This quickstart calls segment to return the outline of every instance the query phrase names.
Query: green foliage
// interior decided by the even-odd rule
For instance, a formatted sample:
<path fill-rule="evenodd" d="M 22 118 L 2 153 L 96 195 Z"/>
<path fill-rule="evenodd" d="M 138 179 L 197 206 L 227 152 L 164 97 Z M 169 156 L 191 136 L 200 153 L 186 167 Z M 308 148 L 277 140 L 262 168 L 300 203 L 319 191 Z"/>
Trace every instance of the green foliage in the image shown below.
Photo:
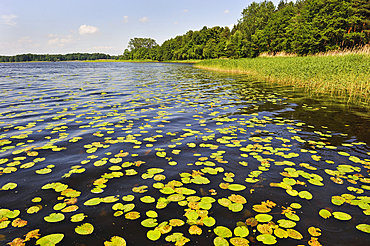
<path fill-rule="evenodd" d="M 76 60 L 82 61 L 89 60 L 110 59 L 116 59 L 117 57 L 106 54 L 98 53 L 88 54 L 90 53 L 70 53 L 72 54 L 67 54 L 63 55 L 59 54 L 53 55 L 45 54 L 47 55 L 33 54 L 24 54 L 13 56 L 0 56 L 0 62 L 19 62 L 40 61 L 78 61 Z"/>
<path fill-rule="evenodd" d="M 185 34 L 167 40 L 161 45 L 141 45 L 148 40 L 155 41 L 149 38 L 141 39 L 135 38 L 130 40 L 129 45 L 121 58 L 129 60 L 159 60 L 157 61 L 200 59 L 227 58 L 246 58 L 256 57 L 263 53 L 276 54 L 277 52 L 294 53 L 301 55 L 305 55 L 334 50 L 349 49 L 368 44 L 370 40 L 370 6 L 366 0 L 355 1 L 351 0 L 301 0 L 288 2 L 281 1 L 276 7 L 271 1 L 264 1 L 259 3 L 253 2 L 242 11 L 242 17 L 232 29 L 217 26 L 210 28 L 204 27 L 198 31 L 189 31 Z"/>

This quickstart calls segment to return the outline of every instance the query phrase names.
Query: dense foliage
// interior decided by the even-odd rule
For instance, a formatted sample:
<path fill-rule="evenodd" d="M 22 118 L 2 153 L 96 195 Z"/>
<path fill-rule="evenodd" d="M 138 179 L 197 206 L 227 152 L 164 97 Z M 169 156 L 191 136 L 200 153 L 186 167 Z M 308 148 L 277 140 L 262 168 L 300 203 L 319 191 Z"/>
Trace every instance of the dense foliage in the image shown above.
<path fill-rule="evenodd" d="M 198 31 L 189 31 L 185 34 L 165 41 L 161 46 L 157 45 L 149 48 L 145 47 L 126 49 L 122 57 L 124 59 L 180 60 L 195 59 L 255 57 L 264 52 L 273 53 L 280 52 L 295 53 L 299 55 L 305 55 L 341 49 L 349 49 L 368 44 L 370 40 L 370 3 L 366 0 L 298 0 L 294 2 L 281 1 L 276 7 L 271 1 L 265 1 L 258 3 L 254 2 L 242 11 L 242 17 L 231 31 L 228 27 L 214 27 L 210 28 L 204 27 Z"/>
<path fill-rule="evenodd" d="M 65 61 L 84 60 L 88 60 L 109 59 L 115 59 L 116 57 L 107 54 L 97 53 L 90 54 L 88 53 L 70 53 L 72 54 L 67 54 L 63 55 L 59 54 L 52 55 L 46 54 L 24 54 L 13 56 L 0 56 L 0 62 L 17 62 L 38 61 Z"/>

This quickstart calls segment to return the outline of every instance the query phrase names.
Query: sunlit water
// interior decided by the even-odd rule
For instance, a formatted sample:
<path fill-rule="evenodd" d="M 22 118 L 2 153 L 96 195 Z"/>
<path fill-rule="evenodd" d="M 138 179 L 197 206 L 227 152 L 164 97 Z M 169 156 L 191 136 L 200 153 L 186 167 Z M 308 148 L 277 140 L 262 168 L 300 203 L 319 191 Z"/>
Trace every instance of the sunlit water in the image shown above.
<path fill-rule="evenodd" d="M 370 235 L 355 228 L 360 224 L 369 224 L 370 204 L 369 192 L 370 145 L 369 120 L 365 110 L 330 102 L 327 98 L 315 99 L 290 88 L 267 85 L 244 76 L 217 73 L 199 70 L 189 65 L 146 63 L 90 63 L 67 62 L 63 63 L 32 63 L 0 64 L 0 189 L 0 208 L 20 211 L 19 216 L 0 215 L 0 240 L 3 245 L 17 238 L 22 238 L 28 232 L 39 228 L 40 237 L 58 233 L 65 235 L 59 245 L 102 245 L 116 235 L 125 239 L 128 245 L 172 245 L 176 242 L 167 242 L 166 237 L 178 232 L 191 241 L 185 245 L 212 245 L 217 236 L 213 230 L 219 226 L 225 226 L 233 232 L 238 223 L 262 213 L 272 214 L 271 233 L 280 225 L 279 220 L 283 219 L 295 221 L 294 229 L 302 235 L 303 239 L 281 238 L 273 233 L 277 245 L 307 245 L 312 236 L 308 233 L 308 227 L 320 228 L 322 235 L 316 237 L 322 245 L 364 245 L 370 241 Z M 173 229 L 155 241 L 148 240 L 146 234 L 155 227 L 145 227 L 140 223 L 149 218 L 145 213 L 150 210 L 157 211 L 157 223 L 168 222 L 172 219 L 180 219 L 186 223 Z M 222 202 L 233 194 L 242 196 L 248 201 L 233 212 Z M 261 230 L 248 225 L 250 245 L 261 245 Z M 343 212 L 351 216 L 342 221 L 333 215 L 325 220 L 318 212 L 325 208 L 331 212 Z M 168 183 L 173 180 L 180 181 L 190 192 L 180 196 L 170 196 L 181 192 Z M 91 234 L 79 235 L 74 229 L 87 222 L 95 228 Z M 268 200 L 275 203 L 268 212 L 257 211 L 252 207 Z M 48 222 L 43 219 L 53 213 L 63 214 L 65 218 L 58 222 Z M 205 210 L 207 214 L 192 220 L 188 214 L 190 206 L 194 211 Z M 293 203 L 299 203 L 303 208 L 292 208 L 290 220 L 282 211 Z M 191 235 L 188 230 L 193 223 L 202 229 L 202 235 Z M 66 186 L 58 189 L 44 189 L 56 182 L 67 185 L 71 192 L 66 192 Z M 17 217 L 28 222 L 24 227 L 15 227 L 11 224 Z M 71 222 L 71 216 L 82 213 L 87 216 L 81 222 Z M 96 205 L 83 204 L 93 198 L 106 198 Z M 215 218 L 215 225 L 204 225 L 202 219 L 209 217 Z M 345 200 L 341 205 L 333 204 L 332 197 L 348 194 L 336 199 Z M 135 205 L 131 211 L 126 211 L 116 203 Z M 148 175 L 149 168 L 161 168 L 164 172 Z M 129 219 L 127 213 L 140 212 L 140 218 Z M 142 194 L 133 189 L 144 185 L 148 186 Z M 139 198 L 146 196 L 154 197 L 150 204 Z M 77 198 L 76 204 L 63 204 L 73 197 Z M 121 200 L 128 195 L 134 195 L 134 201 Z M 42 209 L 31 214 L 31 206 L 37 206 Z M 25 245 L 34 245 L 37 239 L 31 239 Z M 199 204 L 195 196 L 208 201 Z M 227 187 L 233 184 L 239 184 L 236 189 Z M 63 209 L 73 205 L 70 213 Z M 42 201 L 32 200 L 39 196 Z"/>

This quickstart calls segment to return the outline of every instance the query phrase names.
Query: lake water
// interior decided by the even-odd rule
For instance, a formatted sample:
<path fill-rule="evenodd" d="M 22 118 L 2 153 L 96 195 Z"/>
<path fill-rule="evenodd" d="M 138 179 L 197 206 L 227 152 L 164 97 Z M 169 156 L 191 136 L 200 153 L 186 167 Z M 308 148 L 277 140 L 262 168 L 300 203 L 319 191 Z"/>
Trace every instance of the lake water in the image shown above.
<path fill-rule="evenodd" d="M 0 242 L 4 245 L 37 229 L 41 237 L 56 237 L 59 245 L 103 245 L 114 236 L 122 237 L 129 245 L 171 245 L 185 243 L 189 245 L 248 245 L 274 244 L 279 245 L 310 245 L 317 239 L 322 245 L 364 245 L 370 242 L 370 235 L 366 233 L 370 209 L 370 121 L 366 110 L 332 101 L 325 97 L 313 97 L 289 87 L 275 86 L 256 81 L 244 75 L 226 74 L 200 70 L 187 64 L 139 63 L 97 63 L 62 62 L 56 63 L 26 63 L 0 64 L 0 225 Z M 34 245 L 38 239 L 32 237 L 25 245 Z"/>

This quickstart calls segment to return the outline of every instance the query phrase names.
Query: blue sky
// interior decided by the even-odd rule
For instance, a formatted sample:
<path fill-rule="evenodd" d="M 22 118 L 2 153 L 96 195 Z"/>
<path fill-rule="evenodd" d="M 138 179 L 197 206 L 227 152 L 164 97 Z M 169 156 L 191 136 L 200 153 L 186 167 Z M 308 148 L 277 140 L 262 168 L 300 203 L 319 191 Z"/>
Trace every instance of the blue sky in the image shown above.
<path fill-rule="evenodd" d="M 136 37 L 149 37 L 155 39 L 159 45 L 166 40 L 184 34 L 189 30 L 198 30 L 205 26 L 209 27 L 218 26 L 232 26 L 240 19 L 242 10 L 254 1 L 228 0 L 106 0 L 0 0 L 0 55 L 13 55 L 26 53 L 49 54 L 62 54 L 75 52 L 88 53 L 100 52 L 115 55 L 122 54 L 130 39 Z M 280 0 L 275 0 L 273 4 L 277 5 Z"/>

